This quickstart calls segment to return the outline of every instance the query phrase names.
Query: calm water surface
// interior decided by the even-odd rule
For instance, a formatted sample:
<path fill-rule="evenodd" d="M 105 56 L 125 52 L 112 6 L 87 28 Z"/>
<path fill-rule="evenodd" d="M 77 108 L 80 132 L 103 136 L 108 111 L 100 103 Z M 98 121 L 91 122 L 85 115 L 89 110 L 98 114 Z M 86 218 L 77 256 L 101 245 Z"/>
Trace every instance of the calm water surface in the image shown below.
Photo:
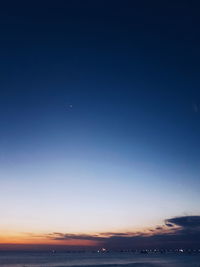
<path fill-rule="evenodd" d="M 200 254 L 145 254 L 123 253 L 107 253 L 103 254 L 91 253 L 69 253 L 59 252 L 55 253 L 45 252 L 0 252 L 0 266 L 7 267 L 66 267 L 70 266 L 99 267 L 160 267 L 166 267 L 170 266 L 175 267 L 200 267 Z"/>

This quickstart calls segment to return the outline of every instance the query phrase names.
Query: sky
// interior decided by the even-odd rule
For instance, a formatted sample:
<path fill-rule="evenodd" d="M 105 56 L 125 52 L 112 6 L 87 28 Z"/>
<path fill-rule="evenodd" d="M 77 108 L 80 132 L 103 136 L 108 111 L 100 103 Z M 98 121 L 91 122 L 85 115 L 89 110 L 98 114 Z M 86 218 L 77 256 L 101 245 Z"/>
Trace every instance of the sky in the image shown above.
<path fill-rule="evenodd" d="M 124 247 L 176 245 L 193 246 L 200 245 L 197 240 L 200 235 L 199 189 L 200 185 L 200 100 L 199 59 L 200 31 L 199 6 L 197 1 L 86 1 L 74 1 L 52 1 L 3 3 L 0 12 L 0 196 L 0 249 L 11 245 L 46 244 L 51 245 Z"/>

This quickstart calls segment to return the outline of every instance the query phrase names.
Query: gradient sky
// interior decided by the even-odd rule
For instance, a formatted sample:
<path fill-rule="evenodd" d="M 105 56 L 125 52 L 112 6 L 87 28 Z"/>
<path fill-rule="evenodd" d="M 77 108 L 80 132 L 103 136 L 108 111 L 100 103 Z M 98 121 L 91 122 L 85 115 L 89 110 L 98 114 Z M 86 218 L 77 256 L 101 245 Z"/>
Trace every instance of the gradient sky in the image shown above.
<path fill-rule="evenodd" d="M 0 228 L 0 243 L 13 243 L 34 242 L 30 235 L 54 233 L 89 234 L 111 232 L 129 232 L 142 231 L 162 224 L 165 219 L 184 216 L 200 215 L 199 209 L 200 195 L 200 88 L 199 70 L 200 50 L 200 24 L 199 15 L 200 7 L 193 1 L 99 1 L 48 1 L 5 4 L 0 10 L 0 171 L 0 211 L 1 215 Z"/>

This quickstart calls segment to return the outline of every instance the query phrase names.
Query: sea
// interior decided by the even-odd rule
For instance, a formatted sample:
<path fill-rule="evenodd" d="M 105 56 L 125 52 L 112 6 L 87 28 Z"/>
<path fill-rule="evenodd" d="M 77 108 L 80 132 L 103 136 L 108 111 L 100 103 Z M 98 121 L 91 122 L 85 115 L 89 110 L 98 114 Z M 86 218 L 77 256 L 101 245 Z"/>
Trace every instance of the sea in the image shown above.
<path fill-rule="evenodd" d="M 20 251 L 16 252 L 12 252 L 6 251 L 7 252 L 0 251 L 0 266 L 7 267 L 70 267 L 68 266 L 75 267 L 83 266 L 86 267 L 169 267 L 200 267 L 200 253 L 196 254 L 192 254 L 166 253 L 167 254 L 153 253 L 145 254 L 126 252 L 128 253 L 119 253 L 115 252 L 103 253 L 91 253 L 87 252 L 83 253 L 76 253 L 54 252 L 24 252 Z"/>

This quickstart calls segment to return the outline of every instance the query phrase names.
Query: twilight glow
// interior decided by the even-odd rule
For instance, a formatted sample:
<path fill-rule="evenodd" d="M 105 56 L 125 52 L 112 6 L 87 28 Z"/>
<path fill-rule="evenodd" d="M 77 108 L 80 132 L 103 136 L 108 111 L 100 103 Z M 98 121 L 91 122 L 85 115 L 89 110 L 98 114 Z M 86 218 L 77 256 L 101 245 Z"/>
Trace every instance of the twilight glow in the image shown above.
<path fill-rule="evenodd" d="M 179 20 L 169 9 L 170 21 L 164 16 L 158 15 L 161 11 L 158 6 L 153 14 L 146 9 L 141 15 L 139 7 L 122 8 L 117 2 L 114 7 L 108 3 L 106 9 L 102 4 L 84 5 L 77 10 L 75 4 L 67 2 L 55 12 L 50 2 L 48 9 L 41 4 L 41 8 L 14 7 L 4 9 L 0 22 L 3 27 L 1 34 L 1 50 L 5 52 L 0 62 L 1 73 L 0 88 L 0 186 L 1 190 L 0 199 L 0 248 L 16 246 L 40 245 L 75 246 L 137 247 L 143 244 L 162 246 L 163 243 L 190 245 L 195 245 L 200 234 L 199 188 L 200 158 L 200 98 L 198 69 L 195 63 L 199 56 L 199 46 L 189 42 L 179 44 L 179 40 L 174 41 L 174 35 L 181 34 L 195 40 L 196 33 L 192 23 L 184 20 L 179 13 Z M 157 241 L 158 235 L 161 241 Z"/>

